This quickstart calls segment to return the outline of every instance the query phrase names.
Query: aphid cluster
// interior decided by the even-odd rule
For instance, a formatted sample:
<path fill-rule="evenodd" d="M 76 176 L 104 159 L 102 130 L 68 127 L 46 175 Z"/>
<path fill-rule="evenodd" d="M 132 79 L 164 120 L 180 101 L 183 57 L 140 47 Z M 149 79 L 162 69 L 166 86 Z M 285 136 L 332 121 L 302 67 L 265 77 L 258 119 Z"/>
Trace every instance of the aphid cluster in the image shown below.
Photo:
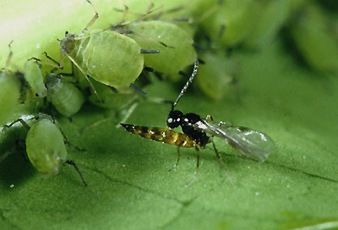
<path fill-rule="evenodd" d="M 120 22 L 101 29 L 90 29 L 99 16 L 96 10 L 89 0 L 87 0 L 95 14 L 79 34 L 65 32 L 64 38 L 59 41 L 61 57 L 59 61 L 45 53 L 43 58 L 28 57 L 23 68 L 17 71 L 10 71 L 12 52 L 11 45 L 6 66 L 0 71 L 0 106 L 2 111 L 0 115 L 1 135 L 5 135 L 8 130 L 18 123 L 27 129 L 23 148 L 31 164 L 40 172 L 50 176 L 57 174 L 63 164 L 72 164 L 80 176 L 84 184 L 87 184 L 75 163 L 67 158 L 66 140 L 57 123 L 57 117 L 62 116 L 70 118 L 80 110 L 86 101 L 100 107 L 117 110 L 130 107 L 143 93 L 141 88 L 147 84 L 146 80 L 140 79 L 135 87 L 135 82 L 143 73 L 145 68 L 164 76 L 177 74 L 197 58 L 191 35 L 173 23 L 165 22 L 151 16 L 153 5 L 150 5 L 145 15 L 127 23 L 124 19 Z M 68 74 L 63 69 L 68 60 L 72 66 L 72 72 Z M 32 115 L 35 119 L 27 120 L 23 117 L 28 114 Z"/>

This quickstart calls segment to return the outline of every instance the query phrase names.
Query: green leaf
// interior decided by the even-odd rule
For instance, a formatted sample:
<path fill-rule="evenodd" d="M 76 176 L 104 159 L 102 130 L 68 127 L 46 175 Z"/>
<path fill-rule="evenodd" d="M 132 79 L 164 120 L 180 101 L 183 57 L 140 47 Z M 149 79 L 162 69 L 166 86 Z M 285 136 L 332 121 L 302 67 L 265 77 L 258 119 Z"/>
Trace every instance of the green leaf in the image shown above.
<path fill-rule="evenodd" d="M 314 73 L 297 63 L 278 39 L 257 53 L 237 52 L 233 54 L 239 64 L 238 82 L 223 100 L 215 102 L 209 100 L 190 89 L 177 107 L 184 112 L 195 112 L 203 116 L 211 114 L 215 120 L 222 120 L 233 124 L 246 126 L 269 134 L 275 141 L 277 148 L 267 161 L 261 164 L 241 157 L 222 140 L 214 138 L 226 165 L 226 169 L 222 168 L 210 146 L 201 151 L 201 163 L 198 174 L 194 176 L 196 162 L 194 149 L 182 149 L 180 162 L 176 170 L 171 170 L 176 160 L 176 147 L 144 139 L 126 132 L 121 128 L 116 128 L 115 112 L 86 107 L 70 121 L 64 118 L 60 120 L 61 126 L 71 143 L 86 149 L 84 153 L 69 148 L 69 158 L 76 162 L 88 183 L 88 187 L 83 187 L 80 179 L 72 167 L 66 165 L 58 176 L 46 178 L 40 174 L 17 152 L 8 153 L 7 158 L 0 160 L 0 229 L 228 229 L 313 229 L 333 229 L 338 227 L 338 160 L 336 135 L 338 131 L 338 76 Z M 140 125 L 164 127 L 169 106 L 142 101 L 127 122 Z M 165 82 L 152 86 L 151 95 L 174 100 L 180 89 Z"/>

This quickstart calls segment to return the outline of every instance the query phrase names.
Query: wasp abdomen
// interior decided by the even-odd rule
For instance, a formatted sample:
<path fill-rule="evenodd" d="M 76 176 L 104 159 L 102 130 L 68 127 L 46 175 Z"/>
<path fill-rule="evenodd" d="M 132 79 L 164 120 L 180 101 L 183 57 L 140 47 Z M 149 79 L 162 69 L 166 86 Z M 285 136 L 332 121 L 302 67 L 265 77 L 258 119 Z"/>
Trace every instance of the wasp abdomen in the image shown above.
<path fill-rule="evenodd" d="M 127 131 L 145 138 L 153 140 L 164 143 L 171 144 L 181 147 L 193 147 L 197 146 L 197 142 L 195 140 L 191 139 L 185 134 L 176 132 L 167 128 L 151 127 L 137 126 L 129 124 L 121 124 Z"/>

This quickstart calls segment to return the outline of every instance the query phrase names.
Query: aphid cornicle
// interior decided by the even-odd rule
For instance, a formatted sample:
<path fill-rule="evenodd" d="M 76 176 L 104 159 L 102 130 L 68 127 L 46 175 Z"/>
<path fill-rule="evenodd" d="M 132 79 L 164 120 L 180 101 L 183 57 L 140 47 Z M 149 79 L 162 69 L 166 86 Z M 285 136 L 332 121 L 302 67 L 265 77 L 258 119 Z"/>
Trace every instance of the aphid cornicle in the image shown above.
<path fill-rule="evenodd" d="M 26 151 L 28 158 L 31 163 L 39 172 L 49 176 L 53 176 L 58 174 L 63 164 L 68 164 L 72 165 L 79 175 L 85 187 L 87 184 L 77 166 L 72 160 L 67 159 L 67 153 L 64 136 L 58 127 L 53 123 L 52 119 L 49 115 L 43 114 L 39 114 L 38 120 L 30 127 L 23 119 L 19 119 L 13 122 L 6 127 L 9 127 L 18 122 L 20 122 L 25 128 L 29 129 L 26 138 L 25 142 L 26 146 Z"/>
<path fill-rule="evenodd" d="M 197 56 L 196 52 L 193 46 L 194 42 L 190 34 L 175 24 L 159 20 L 153 20 L 149 21 L 142 21 L 131 23 L 126 26 L 131 32 L 128 36 L 132 38 L 145 49 L 156 49 L 160 51 L 158 55 L 149 55 L 145 56 L 145 65 L 165 75 L 176 76 L 179 71 L 182 70 L 196 60 Z"/>
<path fill-rule="evenodd" d="M 85 78 L 89 76 L 99 82 L 113 87 L 117 89 L 127 87 L 137 79 L 142 71 L 144 66 L 144 53 L 157 53 L 157 50 L 145 50 L 134 40 L 117 32 L 109 30 L 99 30 L 99 29 L 88 31 L 88 29 L 95 21 L 98 17 L 98 14 L 94 8 L 95 15 L 79 35 L 67 33 L 65 38 L 60 41 L 61 50 L 61 54 L 65 56 L 78 68 Z M 88 3 L 92 4 L 87 0 Z"/>

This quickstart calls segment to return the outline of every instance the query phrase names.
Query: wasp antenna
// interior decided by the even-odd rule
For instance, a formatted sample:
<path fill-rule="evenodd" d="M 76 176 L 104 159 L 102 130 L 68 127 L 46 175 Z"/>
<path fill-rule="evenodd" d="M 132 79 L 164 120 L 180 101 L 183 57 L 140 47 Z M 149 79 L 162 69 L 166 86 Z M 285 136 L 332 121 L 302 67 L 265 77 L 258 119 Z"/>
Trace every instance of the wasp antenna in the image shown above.
<path fill-rule="evenodd" d="M 197 73 L 198 69 L 199 61 L 197 58 L 195 62 L 194 61 L 194 66 L 193 71 L 190 77 L 182 89 L 180 93 L 175 101 L 172 106 L 172 109 L 173 111 L 178 102 L 184 94 L 189 86 L 192 82 Z"/>

